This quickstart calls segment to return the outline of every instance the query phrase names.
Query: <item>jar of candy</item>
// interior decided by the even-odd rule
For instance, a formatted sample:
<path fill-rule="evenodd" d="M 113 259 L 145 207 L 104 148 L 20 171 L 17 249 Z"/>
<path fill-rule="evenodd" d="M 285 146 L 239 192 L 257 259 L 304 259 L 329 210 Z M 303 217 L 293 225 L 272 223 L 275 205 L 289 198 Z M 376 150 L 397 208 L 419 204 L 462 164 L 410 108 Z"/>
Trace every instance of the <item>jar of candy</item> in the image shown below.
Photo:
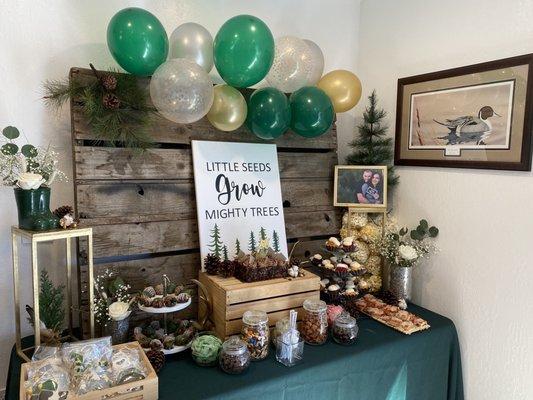
<path fill-rule="evenodd" d="M 219 359 L 219 365 L 223 371 L 229 374 L 239 374 L 247 370 L 250 364 L 250 353 L 245 343 L 237 336 L 233 336 L 223 343 L 221 353 Z"/>
<path fill-rule="evenodd" d="M 358 331 L 358 327 L 355 318 L 351 317 L 348 313 L 343 313 L 335 319 L 333 324 L 332 333 L 333 338 L 337 343 L 345 345 L 349 345 L 355 343 L 357 337 Z"/>
<path fill-rule="evenodd" d="M 303 302 L 304 313 L 303 320 L 302 318 L 300 333 L 306 343 L 314 345 L 320 345 L 326 342 L 328 334 L 327 311 L 327 306 L 324 301 L 312 299 L 308 299 Z"/>
<path fill-rule="evenodd" d="M 265 358 L 268 355 L 269 335 L 268 317 L 265 311 L 246 311 L 243 315 L 242 321 L 243 323 L 241 334 L 241 338 L 246 344 L 250 353 L 252 361 L 261 360 Z"/>

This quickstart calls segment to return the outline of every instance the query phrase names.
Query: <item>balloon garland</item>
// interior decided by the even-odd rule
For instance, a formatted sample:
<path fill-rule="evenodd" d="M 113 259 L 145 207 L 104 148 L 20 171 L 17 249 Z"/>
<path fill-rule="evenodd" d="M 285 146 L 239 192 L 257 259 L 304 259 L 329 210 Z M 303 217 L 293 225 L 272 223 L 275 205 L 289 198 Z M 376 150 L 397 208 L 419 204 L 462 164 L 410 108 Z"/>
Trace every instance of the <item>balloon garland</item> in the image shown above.
<path fill-rule="evenodd" d="M 317 137 L 327 132 L 333 123 L 335 112 L 345 112 L 355 107 L 361 96 L 361 82 L 351 71 L 335 70 L 324 75 L 324 56 L 319 46 L 313 41 L 290 36 L 279 37 L 275 40 L 268 26 L 260 19 L 251 15 L 238 15 L 226 21 L 213 38 L 207 29 L 199 24 L 190 22 L 179 25 L 173 32 L 169 39 L 160 21 L 152 14 L 140 8 L 127 8 L 120 11 L 110 20 L 107 31 L 107 41 L 111 54 L 120 66 L 133 75 L 152 76 L 150 83 L 150 96 L 155 107 L 165 118 L 178 123 L 192 123 L 206 116 L 214 128 L 229 132 L 238 129 L 244 122 L 252 133 L 262 139 L 271 140 L 280 136 L 290 128 L 296 133 L 307 138 Z M 256 84 L 265 79 L 270 87 L 255 90 L 247 101 L 236 88 L 245 88 Z M 208 74 L 214 65 L 226 84 L 214 86 Z M 288 99 L 286 93 L 292 93 Z"/>

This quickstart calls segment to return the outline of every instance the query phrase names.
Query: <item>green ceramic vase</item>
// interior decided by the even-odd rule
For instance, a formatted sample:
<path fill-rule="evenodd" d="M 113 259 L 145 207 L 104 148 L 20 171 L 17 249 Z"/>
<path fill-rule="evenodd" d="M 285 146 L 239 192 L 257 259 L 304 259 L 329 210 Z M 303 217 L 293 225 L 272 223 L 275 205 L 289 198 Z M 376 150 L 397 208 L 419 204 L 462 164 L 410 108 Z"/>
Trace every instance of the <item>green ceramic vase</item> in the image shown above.
<path fill-rule="evenodd" d="M 50 188 L 45 187 L 41 187 L 33 190 L 25 190 L 18 188 L 14 189 L 18 212 L 19 228 L 34 231 L 43 231 L 55 229 L 59 227 L 59 220 L 50 210 L 50 199 L 51 193 Z"/>

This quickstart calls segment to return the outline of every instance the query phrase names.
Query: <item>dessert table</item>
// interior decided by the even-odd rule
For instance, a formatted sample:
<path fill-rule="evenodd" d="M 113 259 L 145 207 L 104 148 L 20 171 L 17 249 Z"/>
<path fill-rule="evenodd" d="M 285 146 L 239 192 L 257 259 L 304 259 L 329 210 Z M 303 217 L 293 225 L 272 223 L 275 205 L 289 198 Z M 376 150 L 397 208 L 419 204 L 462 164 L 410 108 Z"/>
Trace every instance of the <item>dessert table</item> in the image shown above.
<path fill-rule="evenodd" d="M 220 369 L 200 367 L 195 364 L 188 351 L 168 357 L 166 364 L 159 375 L 159 399 L 185 398 L 190 399 L 240 399 L 253 398 L 261 400 L 278 399 L 321 399 L 406 400 L 464 400 L 460 351 L 456 329 L 452 320 L 415 305 L 409 305 L 409 310 L 427 320 L 432 328 L 428 330 L 407 336 L 366 317 L 359 321 L 359 337 L 357 343 L 351 346 L 341 346 L 330 340 L 322 346 L 305 346 L 303 363 L 289 369 L 276 362 L 272 351 L 266 360 L 253 363 L 245 374 L 233 376 L 223 373 Z M 6 391 L 6 400 L 17 400 L 21 360 L 13 349 L 11 356 Z"/>

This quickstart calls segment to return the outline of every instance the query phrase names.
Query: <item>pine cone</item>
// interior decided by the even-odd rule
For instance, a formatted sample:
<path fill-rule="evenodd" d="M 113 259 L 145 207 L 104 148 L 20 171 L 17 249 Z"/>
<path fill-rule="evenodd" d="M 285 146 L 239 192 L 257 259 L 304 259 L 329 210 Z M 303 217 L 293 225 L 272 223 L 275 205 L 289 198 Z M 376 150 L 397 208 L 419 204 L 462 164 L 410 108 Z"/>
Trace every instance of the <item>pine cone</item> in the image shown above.
<path fill-rule="evenodd" d="M 64 217 L 64 216 L 68 214 L 72 214 L 73 217 L 74 215 L 74 208 L 68 205 L 63 205 L 65 206 L 62 206 L 53 211 L 53 214 L 60 219 Z"/>
<path fill-rule="evenodd" d="M 219 268 L 218 272 L 222 277 L 227 278 L 231 277 L 234 275 L 236 267 L 236 261 L 224 260 L 226 261 L 221 262 Z"/>
<path fill-rule="evenodd" d="M 297 265 L 295 266 L 300 266 L 301 262 L 301 260 L 299 258 L 293 257 L 290 260 L 290 266 Z"/>
<path fill-rule="evenodd" d="M 208 254 L 204 260 L 204 264 L 207 274 L 211 275 L 215 275 L 218 273 L 221 263 L 221 261 L 219 257 L 212 254 Z"/>
<path fill-rule="evenodd" d="M 157 373 L 161 370 L 165 363 L 165 356 L 163 352 L 159 350 L 150 350 L 146 352 L 146 355 L 155 371 Z"/>
<path fill-rule="evenodd" d="M 115 94 L 111 93 L 106 93 L 103 97 L 102 101 L 105 107 L 109 109 L 118 109 L 120 106 L 120 100 Z"/>
<path fill-rule="evenodd" d="M 111 91 L 115 90 L 117 86 L 117 80 L 115 76 L 111 74 L 106 74 L 101 78 L 101 82 L 103 86 L 106 90 Z"/>

